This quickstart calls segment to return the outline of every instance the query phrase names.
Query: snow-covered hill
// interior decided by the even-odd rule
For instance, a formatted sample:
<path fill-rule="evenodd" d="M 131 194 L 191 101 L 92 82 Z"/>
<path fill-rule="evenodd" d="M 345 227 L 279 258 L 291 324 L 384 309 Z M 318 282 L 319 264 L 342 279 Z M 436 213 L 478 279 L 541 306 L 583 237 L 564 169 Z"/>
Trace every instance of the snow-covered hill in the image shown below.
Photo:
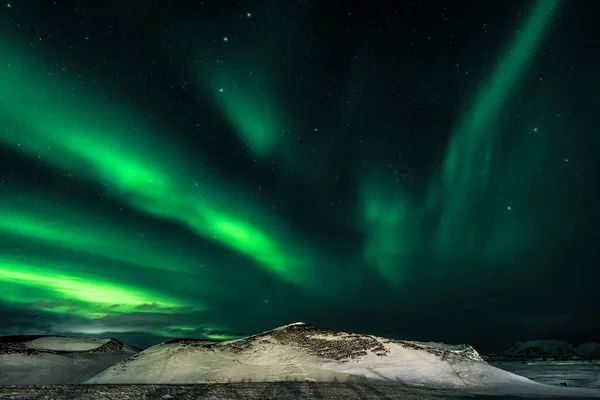
<path fill-rule="evenodd" d="M 253 382 L 297 380 L 355 382 L 395 382 L 404 384 L 436 388 L 476 388 L 485 389 L 510 386 L 524 388 L 531 392 L 540 392 L 539 388 L 555 389 L 488 365 L 470 345 L 451 346 L 442 344 L 402 341 L 373 336 L 339 332 L 318 328 L 301 323 L 297 323 L 239 340 L 214 343 L 194 340 L 168 342 L 154 346 L 119 363 L 90 379 L 87 383 L 154 383 Z"/>
<path fill-rule="evenodd" d="M 15 335 L 11 336 L 0 336 L 0 384 L 46 384 L 81 383 L 90 377 L 139 351 L 133 347 L 125 345 L 115 339 L 82 338 L 38 335 Z"/>

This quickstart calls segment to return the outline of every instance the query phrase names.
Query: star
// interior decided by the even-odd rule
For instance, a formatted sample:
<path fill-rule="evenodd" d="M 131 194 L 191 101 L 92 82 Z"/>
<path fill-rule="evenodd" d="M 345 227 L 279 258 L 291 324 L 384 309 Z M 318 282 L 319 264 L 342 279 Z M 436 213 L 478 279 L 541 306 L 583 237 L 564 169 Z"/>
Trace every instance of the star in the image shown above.
<path fill-rule="evenodd" d="M 513 206 L 507 206 L 507 211 L 509 211 L 509 212 L 513 210 L 512 207 Z"/>
<path fill-rule="evenodd" d="M 569 161 L 569 158 L 565 158 L 564 161 L 566 163 L 570 162 Z"/>
<path fill-rule="evenodd" d="M 538 128 L 536 127 L 534 127 L 533 130 L 534 132 L 538 132 Z"/>
<path fill-rule="evenodd" d="M 6 7 L 7 5 L 7 8 L 12 8 L 12 4 L 11 3 L 7 3 Z"/>
<path fill-rule="evenodd" d="M 247 14 L 246 12 L 246 15 L 249 19 L 252 15 L 252 13 L 248 12 Z"/>
<path fill-rule="evenodd" d="M 222 92 L 220 93 L 224 92 L 224 89 L 223 88 L 219 88 L 219 92 Z"/>
<path fill-rule="evenodd" d="M 228 40 L 228 37 L 224 37 L 223 40 L 223 41 L 228 42 L 229 38 Z"/>

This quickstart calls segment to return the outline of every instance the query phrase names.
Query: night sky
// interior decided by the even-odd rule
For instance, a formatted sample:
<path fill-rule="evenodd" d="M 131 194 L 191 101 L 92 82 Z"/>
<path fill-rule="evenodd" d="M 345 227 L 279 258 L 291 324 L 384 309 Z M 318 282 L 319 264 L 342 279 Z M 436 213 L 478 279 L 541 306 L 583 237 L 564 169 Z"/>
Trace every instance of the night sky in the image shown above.
<path fill-rule="evenodd" d="M 14 0 L 0 7 L 0 334 L 37 333 L 114 337 L 142 347 L 175 337 L 231 339 L 299 321 L 328 328 L 400 338 L 474 344 L 480 350 L 502 350 L 521 340 L 552 338 L 573 341 L 600 341 L 599 244 L 600 7 L 596 0 L 234 1 L 62 1 Z"/>

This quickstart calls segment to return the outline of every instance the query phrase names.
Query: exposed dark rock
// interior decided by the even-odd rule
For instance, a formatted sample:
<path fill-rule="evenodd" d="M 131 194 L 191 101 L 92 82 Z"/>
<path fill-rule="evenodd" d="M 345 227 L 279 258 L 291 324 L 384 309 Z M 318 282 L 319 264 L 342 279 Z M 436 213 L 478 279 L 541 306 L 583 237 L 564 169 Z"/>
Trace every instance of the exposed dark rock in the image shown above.
<path fill-rule="evenodd" d="M 452 349 L 446 348 L 439 345 L 378 338 L 371 335 L 348 334 L 301 323 L 297 323 L 249 337 L 238 340 L 225 342 L 212 342 L 204 340 L 182 339 L 171 340 L 163 344 L 179 343 L 187 347 L 201 347 L 207 351 L 211 351 L 226 348 L 230 351 L 236 353 L 242 353 L 249 350 L 258 343 L 264 343 L 275 342 L 280 345 L 286 345 L 298 347 L 308 354 L 336 361 L 349 361 L 372 353 L 380 357 L 386 356 L 389 352 L 383 344 L 394 343 L 405 347 L 429 352 L 445 359 L 465 357 L 475 360 L 482 360 L 471 346 L 464 345 L 456 346 Z M 322 336 L 328 338 L 318 338 Z"/>

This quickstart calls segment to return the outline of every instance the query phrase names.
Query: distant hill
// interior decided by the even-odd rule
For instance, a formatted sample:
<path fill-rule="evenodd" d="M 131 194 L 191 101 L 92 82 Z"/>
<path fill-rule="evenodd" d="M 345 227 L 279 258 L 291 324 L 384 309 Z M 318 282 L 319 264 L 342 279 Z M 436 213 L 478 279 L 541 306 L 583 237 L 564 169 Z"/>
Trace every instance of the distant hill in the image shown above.
<path fill-rule="evenodd" d="M 491 361 L 502 361 L 553 360 L 600 359 L 600 344 L 592 342 L 580 344 L 576 346 L 568 342 L 560 340 L 530 340 L 532 341 L 519 342 L 506 351 L 499 353 L 484 355 L 484 359 Z"/>
<path fill-rule="evenodd" d="M 526 356 L 538 357 L 545 356 L 571 356 L 574 354 L 573 347 L 570 343 L 558 340 L 535 340 L 533 341 L 519 342 L 504 353 L 505 355 Z"/>
<path fill-rule="evenodd" d="M 0 337 L 0 384 L 54 384 L 81 383 L 90 377 L 139 351 L 136 347 L 125 345 L 116 339 L 108 338 L 86 338 L 40 335 L 10 335 Z"/>

